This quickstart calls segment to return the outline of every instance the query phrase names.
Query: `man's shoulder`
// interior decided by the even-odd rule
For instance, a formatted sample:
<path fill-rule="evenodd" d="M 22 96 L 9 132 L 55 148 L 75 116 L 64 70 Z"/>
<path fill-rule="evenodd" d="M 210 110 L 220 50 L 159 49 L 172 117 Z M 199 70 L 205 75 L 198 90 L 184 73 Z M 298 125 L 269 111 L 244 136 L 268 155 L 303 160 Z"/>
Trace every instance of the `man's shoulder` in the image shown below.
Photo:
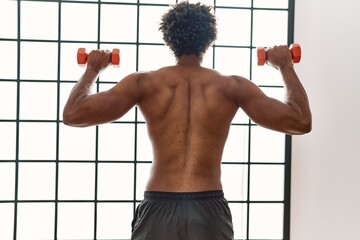
<path fill-rule="evenodd" d="M 142 71 L 138 71 L 132 74 L 133 75 L 140 78 L 146 77 L 150 77 L 154 75 L 163 73 L 169 71 L 171 71 L 171 68 L 173 68 L 173 66 L 164 66 L 166 67 L 162 67 L 154 70 Z"/>
<path fill-rule="evenodd" d="M 224 76 L 228 79 L 234 84 L 240 85 L 244 85 L 245 83 L 245 85 L 250 82 L 250 80 L 244 77 L 237 75 L 226 75 L 228 76 Z"/>

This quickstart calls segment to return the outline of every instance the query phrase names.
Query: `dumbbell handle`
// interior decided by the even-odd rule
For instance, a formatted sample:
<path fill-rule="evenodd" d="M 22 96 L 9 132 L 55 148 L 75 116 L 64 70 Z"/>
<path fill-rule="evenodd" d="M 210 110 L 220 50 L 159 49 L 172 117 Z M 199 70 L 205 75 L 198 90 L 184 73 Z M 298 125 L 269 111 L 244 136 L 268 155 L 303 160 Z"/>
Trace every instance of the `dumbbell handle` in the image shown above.
<path fill-rule="evenodd" d="M 85 64 L 87 61 L 88 55 L 85 48 L 79 48 L 77 52 L 77 63 L 83 65 L 81 64 Z M 116 48 L 114 48 L 111 53 L 111 61 L 112 65 L 114 65 L 118 66 L 120 63 L 120 50 Z"/>
<path fill-rule="evenodd" d="M 301 59 L 301 48 L 299 44 L 295 43 L 291 45 L 289 49 L 292 55 L 292 59 L 293 63 L 299 63 Z M 267 53 L 266 49 L 262 47 L 258 47 L 257 50 L 258 65 L 261 66 L 265 64 L 267 59 Z"/>

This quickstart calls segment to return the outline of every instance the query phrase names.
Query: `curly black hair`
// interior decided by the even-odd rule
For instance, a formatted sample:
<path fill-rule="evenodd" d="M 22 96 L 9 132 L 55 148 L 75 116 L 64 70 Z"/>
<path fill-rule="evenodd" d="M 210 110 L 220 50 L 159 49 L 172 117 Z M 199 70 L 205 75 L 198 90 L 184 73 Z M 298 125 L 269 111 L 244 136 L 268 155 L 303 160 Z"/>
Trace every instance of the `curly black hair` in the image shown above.
<path fill-rule="evenodd" d="M 178 58 L 185 54 L 193 54 L 199 57 L 203 55 L 216 38 L 217 35 L 216 20 L 215 16 L 211 12 L 211 7 L 200 3 L 192 4 L 186 1 L 174 5 L 167 13 L 165 13 L 162 17 L 159 30 L 161 30 L 163 34 L 163 39 L 173 52 L 176 57 Z"/>

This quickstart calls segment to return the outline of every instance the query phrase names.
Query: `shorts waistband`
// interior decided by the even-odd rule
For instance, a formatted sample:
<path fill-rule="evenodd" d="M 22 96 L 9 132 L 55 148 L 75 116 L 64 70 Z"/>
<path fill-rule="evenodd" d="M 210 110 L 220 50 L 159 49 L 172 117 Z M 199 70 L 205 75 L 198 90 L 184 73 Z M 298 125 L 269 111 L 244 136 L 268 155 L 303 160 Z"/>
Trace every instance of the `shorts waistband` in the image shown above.
<path fill-rule="evenodd" d="M 189 200 L 202 199 L 206 199 L 223 198 L 224 194 L 222 190 L 217 190 L 215 191 L 194 192 L 165 192 L 149 191 L 145 191 L 144 194 L 144 198 L 146 199 L 167 200 Z"/>

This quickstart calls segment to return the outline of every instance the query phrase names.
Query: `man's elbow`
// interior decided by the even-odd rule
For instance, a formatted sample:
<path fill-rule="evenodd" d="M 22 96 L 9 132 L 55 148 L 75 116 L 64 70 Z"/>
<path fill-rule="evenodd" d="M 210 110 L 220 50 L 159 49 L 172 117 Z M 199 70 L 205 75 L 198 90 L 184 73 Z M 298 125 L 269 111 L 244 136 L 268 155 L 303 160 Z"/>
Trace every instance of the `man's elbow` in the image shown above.
<path fill-rule="evenodd" d="M 66 125 L 74 127 L 84 127 L 88 126 L 87 124 L 82 121 L 81 122 L 81 118 L 79 118 L 78 114 L 72 113 L 68 111 L 64 111 L 63 114 L 63 123 Z"/>
<path fill-rule="evenodd" d="M 70 126 L 74 126 L 76 121 L 75 120 L 73 116 L 74 115 L 68 112 L 64 111 L 63 114 L 63 123 L 66 125 Z"/>
<path fill-rule="evenodd" d="M 312 122 L 310 121 L 306 123 L 305 123 L 303 127 L 303 132 L 301 133 L 305 134 L 311 132 L 312 128 Z"/>
<path fill-rule="evenodd" d="M 297 135 L 301 135 L 306 134 L 310 132 L 311 132 L 312 128 L 312 120 L 310 119 L 309 119 L 299 122 L 298 126 L 296 130 L 293 134 Z"/>

